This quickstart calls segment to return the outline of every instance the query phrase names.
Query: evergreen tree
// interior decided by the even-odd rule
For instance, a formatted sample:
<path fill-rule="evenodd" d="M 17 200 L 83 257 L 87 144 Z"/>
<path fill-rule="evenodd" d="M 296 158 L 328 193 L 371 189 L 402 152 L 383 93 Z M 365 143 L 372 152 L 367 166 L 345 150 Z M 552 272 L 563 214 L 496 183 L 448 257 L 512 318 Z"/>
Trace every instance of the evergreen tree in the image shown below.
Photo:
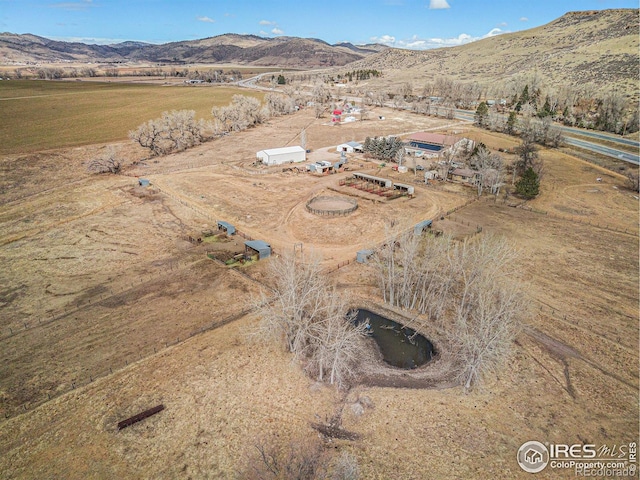
<path fill-rule="evenodd" d="M 286 80 L 284 76 L 281 73 L 278 77 L 277 81 L 278 85 L 282 85 L 286 84 Z"/>
<path fill-rule="evenodd" d="M 533 198 L 539 194 L 539 178 L 535 171 L 534 171 L 532 167 L 529 167 L 518 181 L 515 185 L 517 194 L 524 198 L 529 199 Z"/>
<path fill-rule="evenodd" d="M 488 115 L 489 111 L 487 104 L 485 102 L 481 102 L 478 106 L 475 115 L 475 124 L 481 127 L 485 127 L 487 124 Z"/>
<path fill-rule="evenodd" d="M 508 118 L 506 126 L 506 132 L 511 135 L 515 132 L 515 128 L 517 121 L 517 115 L 516 111 L 511 111 Z"/>
<path fill-rule="evenodd" d="M 519 99 L 519 102 L 521 105 L 527 103 L 530 99 L 529 88 L 527 84 L 523 89 Z"/>

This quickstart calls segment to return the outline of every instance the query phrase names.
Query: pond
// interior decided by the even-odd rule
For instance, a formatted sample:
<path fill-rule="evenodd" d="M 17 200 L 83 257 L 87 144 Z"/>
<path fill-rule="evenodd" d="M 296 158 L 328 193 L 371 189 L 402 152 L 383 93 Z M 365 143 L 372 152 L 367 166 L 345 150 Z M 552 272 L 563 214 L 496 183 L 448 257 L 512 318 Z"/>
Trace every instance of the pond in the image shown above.
<path fill-rule="evenodd" d="M 413 369 L 430 361 L 435 354 L 432 343 L 426 338 L 413 330 L 396 322 L 365 309 L 357 309 L 355 320 L 356 324 L 366 323 L 369 334 L 377 344 L 382 354 L 384 361 L 392 366 L 404 369 Z"/>

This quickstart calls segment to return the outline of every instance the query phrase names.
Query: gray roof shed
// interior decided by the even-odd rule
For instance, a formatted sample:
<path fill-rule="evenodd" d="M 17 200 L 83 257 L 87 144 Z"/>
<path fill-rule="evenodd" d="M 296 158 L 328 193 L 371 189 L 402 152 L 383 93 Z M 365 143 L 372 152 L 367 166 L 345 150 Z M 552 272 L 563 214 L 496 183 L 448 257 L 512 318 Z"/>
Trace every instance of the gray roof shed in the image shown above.
<path fill-rule="evenodd" d="M 432 220 L 425 220 L 421 222 L 420 222 L 414 226 L 414 234 L 416 235 L 420 235 L 423 231 L 426 228 L 430 228 L 432 224 Z"/>
<path fill-rule="evenodd" d="M 368 259 L 374 254 L 374 250 L 368 249 L 364 250 L 357 251 L 356 260 L 359 263 L 367 263 Z"/>
<path fill-rule="evenodd" d="M 253 240 L 245 242 L 245 251 L 252 250 L 258 253 L 260 259 L 268 258 L 271 254 L 271 246 L 262 240 Z"/>
<path fill-rule="evenodd" d="M 217 221 L 217 225 L 219 230 L 225 230 L 228 235 L 234 235 L 236 231 L 235 227 L 227 222 L 223 221 Z"/>

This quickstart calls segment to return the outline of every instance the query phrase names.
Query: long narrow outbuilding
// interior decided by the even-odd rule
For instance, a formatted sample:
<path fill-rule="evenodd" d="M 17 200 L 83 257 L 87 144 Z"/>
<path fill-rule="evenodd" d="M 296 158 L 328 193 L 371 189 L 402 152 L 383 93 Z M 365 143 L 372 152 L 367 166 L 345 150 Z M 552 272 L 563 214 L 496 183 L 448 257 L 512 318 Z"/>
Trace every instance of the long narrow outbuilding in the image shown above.
<path fill-rule="evenodd" d="M 289 163 L 294 163 L 306 161 L 306 151 L 300 146 L 293 146 L 289 147 L 262 150 L 257 152 L 256 156 L 263 164 L 270 165 L 279 165 Z"/>

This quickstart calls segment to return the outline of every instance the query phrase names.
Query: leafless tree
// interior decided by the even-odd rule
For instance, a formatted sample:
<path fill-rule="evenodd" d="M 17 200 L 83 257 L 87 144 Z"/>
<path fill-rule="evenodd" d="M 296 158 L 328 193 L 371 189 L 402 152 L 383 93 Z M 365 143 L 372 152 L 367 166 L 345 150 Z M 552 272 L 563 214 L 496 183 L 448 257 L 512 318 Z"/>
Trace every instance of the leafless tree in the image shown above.
<path fill-rule="evenodd" d="M 263 123 L 268 116 L 268 111 L 262 109 L 259 99 L 243 95 L 234 95 L 230 104 L 223 107 L 214 107 L 212 110 L 212 115 L 219 128 L 224 132 L 232 132 L 241 131 L 253 126 Z"/>
<path fill-rule="evenodd" d="M 238 474 L 244 480 L 312 480 L 322 478 L 326 472 L 326 465 L 329 461 L 328 455 L 317 438 L 300 439 L 285 446 L 280 445 L 278 439 L 273 438 L 257 440 L 254 444 L 252 451 L 247 453 L 247 457 Z"/>
<path fill-rule="evenodd" d="M 291 114 L 295 109 L 294 97 L 271 92 L 270 92 L 265 95 L 264 99 L 267 111 L 269 116 L 277 116 Z"/>
<path fill-rule="evenodd" d="M 195 121 L 195 112 L 190 110 L 174 111 L 169 112 L 163 112 L 162 117 L 158 119 L 148 121 L 147 123 L 141 125 L 135 130 L 129 132 L 129 137 L 143 147 L 150 149 L 153 155 L 161 155 L 186 149 L 200 143 L 204 140 L 204 121 Z"/>
<path fill-rule="evenodd" d="M 330 104 L 332 99 L 331 91 L 327 88 L 324 82 L 318 81 L 314 86 L 312 90 L 312 99 L 314 106 L 315 114 L 316 118 L 320 118 L 325 110 L 328 104 Z"/>
<path fill-rule="evenodd" d="M 336 455 L 334 448 L 326 449 L 316 435 L 308 438 L 298 438 L 283 445 L 281 440 L 276 437 L 265 437 L 257 439 L 246 454 L 244 460 L 237 473 L 242 480 L 358 480 L 360 473 L 356 457 L 346 451 Z"/>
<path fill-rule="evenodd" d="M 640 192 L 640 173 L 637 168 L 636 170 L 631 170 L 626 173 L 627 181 L 627 185 L 635 192 Z"/>
<path fill-rule="evenodd" d="M 362 345 L 362 338 L 365 334 L 365 325 L 356 325 L 347 318 L 348 305 L 346 299 L 339 294 L 322 273 L 318 259 L 312 259 L 306 262 L 299 261 L 291 254 L 270 260 L 269 275 L 272 279 L 275 294 L 270 301 L 263 297 L 258 304 L 261 320 L 259 332 L 262 336 L 274 337 L 285 344 L 287 348 L 299 360 L 305 363 L 305 369 L 319 380 L 342 386 L 355 372 L 354 367 Z"/>
<path fill-rule="evenodd" d="M 407 232 L 405 235 L 389 237 L 384 246 L 377 250 L 374 259 L 384 300 L 395 306 L 424 314 L 441 329 L 447 340 L 447 353 L 457 366 L 457 377 L 467 390 L 480 383 L 483 376 L 500 367 L 507 358 L 521 318 L 526 314 L 527 305 L 518 276 L 515 251 L 505 240 L 485 235 L 461 243 L 455 242 L 449 237 L 417 236 Z"/>
<path fill-rule="evenodd" d="M 401 96 L 403 99 L 408 101 L 411 96 L 413 92 L 413 87 L 410 82 L 405 82 L 398 87 L 397 95 Z"/>
<path fill-rule="evenodd" d="M 88 162 L 87 166 L 87 170 L 92 173 L 96 173 L 100 174 L 105 173 L 117 174 L 120 173 L 122 164 L 115 146 L 109 146 L 102 154 Z"/>
<path fill-rule="evenodd" d="M 501 156 L 496 153 L 490 152 L 487 148 L 480 146 L 470 160 L 470 164 L 478 173 L 478 180 L 477 184 L 478 192 L 478 196 L 481 196 L 484 188 L 489 188 L 493 195 L 498 195 L 501 186 L 504 184 L 504 162 Z"/>

